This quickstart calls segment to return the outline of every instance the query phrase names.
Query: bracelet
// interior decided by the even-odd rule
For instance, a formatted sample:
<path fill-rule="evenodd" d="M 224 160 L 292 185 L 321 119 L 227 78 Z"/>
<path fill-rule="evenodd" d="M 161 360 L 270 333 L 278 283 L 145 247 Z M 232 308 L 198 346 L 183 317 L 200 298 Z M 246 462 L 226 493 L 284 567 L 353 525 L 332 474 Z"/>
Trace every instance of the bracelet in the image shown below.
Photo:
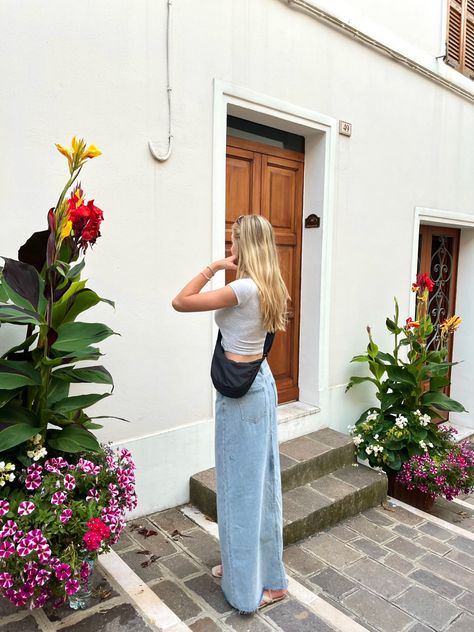
<path fill-rule="evenodd" d="M 212 276 L 216 275 L 215 274 L 215 273 L 211 267 L 210 265 L 206 265 L 206 266 L 210 271 Z"/>
<path fill-rule="evenodd" d="M 206 281 L 210 281 L 211 279 L 211 277 L 209 277 L 202 271 L 200 271 L 200 275 L 201 274 L 208 280 Z"/>

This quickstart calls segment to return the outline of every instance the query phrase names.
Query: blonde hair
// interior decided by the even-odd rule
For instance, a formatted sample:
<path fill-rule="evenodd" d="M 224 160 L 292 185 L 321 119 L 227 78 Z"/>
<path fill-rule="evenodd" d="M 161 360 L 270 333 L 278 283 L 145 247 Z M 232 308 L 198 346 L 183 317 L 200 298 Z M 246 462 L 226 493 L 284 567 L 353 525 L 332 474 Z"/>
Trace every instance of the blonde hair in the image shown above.
<path fill-rule="evenodd" d="M 232 236 L 237 252 L 238 260 L 236 278 L 251 277 L 257 286 L 260 300 L 263 327 L 268 331 L 285 330 L 287 322 L 287 303 L 290 298 L 281 274 L 273 229 L 269 221 L 260 215 L 247 215 L 239 217 L 232 227 Z"/>

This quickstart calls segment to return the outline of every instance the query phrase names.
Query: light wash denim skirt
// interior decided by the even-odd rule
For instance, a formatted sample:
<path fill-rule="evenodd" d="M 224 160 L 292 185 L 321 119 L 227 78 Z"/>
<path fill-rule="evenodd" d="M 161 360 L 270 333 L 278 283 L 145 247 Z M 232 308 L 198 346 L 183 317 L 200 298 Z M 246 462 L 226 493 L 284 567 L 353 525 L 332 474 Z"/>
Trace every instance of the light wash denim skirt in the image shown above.
<path fill-rule="evenodd" d="M 254 381 L 248 392 L 242 398 L 230 398 L 216 392 L 215 449 L 218 527 L 223 570 L 222 589 L 226 600 L 242 613 L 250 613 L 257 610 L 265 589 L 287 589 L 288 583 L 282 558 L 283 550 L 282 527 L 282 498 L 276 412 L 277 396 L 275 381 L 267 361 L 264 360 Z"/>

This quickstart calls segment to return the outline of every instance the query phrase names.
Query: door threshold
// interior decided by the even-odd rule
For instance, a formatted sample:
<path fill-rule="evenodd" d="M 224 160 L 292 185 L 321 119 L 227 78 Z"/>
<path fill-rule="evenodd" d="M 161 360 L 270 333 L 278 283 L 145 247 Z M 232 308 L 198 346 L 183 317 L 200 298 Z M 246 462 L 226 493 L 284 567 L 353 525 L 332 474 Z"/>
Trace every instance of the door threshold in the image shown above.
<path fill-rule="evenodd" d="M 321 409 L 317 406 L 304 403 L 300 401 L 294 401 L 278 405 L 277 414 L 278 423 L 286 422 L 295 419 L 319 413 Z"/>

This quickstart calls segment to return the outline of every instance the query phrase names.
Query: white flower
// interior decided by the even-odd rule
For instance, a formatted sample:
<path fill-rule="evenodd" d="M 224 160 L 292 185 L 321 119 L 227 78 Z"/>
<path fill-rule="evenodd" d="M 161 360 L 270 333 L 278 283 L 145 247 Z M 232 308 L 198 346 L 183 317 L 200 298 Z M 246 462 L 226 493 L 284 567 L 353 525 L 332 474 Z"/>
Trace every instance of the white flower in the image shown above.
<path fill-rule="evenodd" d="M 28 457 L 33 459 L 35 455 L 35 451 L 33 451 L 29 450 L 31 451 L 27 451 L 27 455 Z"/>
<path fill-rule="evenodd" d="M 361 445 L 359 444 L 363 442 L 363 438 L 359 435 L 356 435 L 353 437 L 353 441 L 356 446 Z"/>
<path fill-rule="evenodd" d="M 38 444 L 40 443 L 42 438 L 41 434 L 36 434 L 33 438 L 32 440 L 34 444 Z"/>
<path fill-rule="evenodd" d="M 426 414 L 419 417 L 419 421 L 422 426 L 427 426 L 431 421 L 431 417 L 427 414 Z"/>
<path fill-rule="evenodd" d="M 397 416 L 395 420 L 395 425 L 402 429 L 403 428 L 408 424 L 408 419 L 404 416 L 400 414 L 400 415 Z"/>
<path fill-rule="evenodd" d="M 370 455 L 372 453 L 372 449 L 371 446 L 367 446 L 365 451 L 366 453 L 366 454 Z"/>
<path fill-rule="evenodd" d="M 426 444 L 422 439 L 421 441 L 420 439 L 419 444 L 422 448 L 425 451 L 429 450 L 428 449 Z"/>
<path fill-rule="evenodd" d="M 418 408 L 417 410 L 415 410 L 413 414 L 419 416 L 421 416 L 421 412 Z"/>
<path fill-rule="evenodd" d="M 431 447 L 434 447 L 432 443 L 433 442 L 428 442 L 428 444 L 427 445 Z"/>
<path fill-rule="evenodd" d="M 378 433 L 374 435 L 374 439 L 377 440 L 379 438 L 379 434 Z"/>
<path fill-rule="evenodd" d="M 0 461 L 0 470 L 4 470 L 5 468 L 5 463 L 4 461 Z"/>
<path fill-rule="evenodd" d="M 0 479 L 0 487 L 3 487 L 5 485 L 5 481 L 2 479 Z"/>
<path fill-rule="evenodd" d="M 369 422 L 377 419 L 378 415 L 379 414 L 375 411 L 370 411 L 369 409 L 366 419 L 366 421 L 370 421 Z"/>
<path fill-rule="evenodd" d="M 8 479 L 11 483 L 15 478 L 15 475 L 12 473 L 10 473 L 8 477 Z"/>

